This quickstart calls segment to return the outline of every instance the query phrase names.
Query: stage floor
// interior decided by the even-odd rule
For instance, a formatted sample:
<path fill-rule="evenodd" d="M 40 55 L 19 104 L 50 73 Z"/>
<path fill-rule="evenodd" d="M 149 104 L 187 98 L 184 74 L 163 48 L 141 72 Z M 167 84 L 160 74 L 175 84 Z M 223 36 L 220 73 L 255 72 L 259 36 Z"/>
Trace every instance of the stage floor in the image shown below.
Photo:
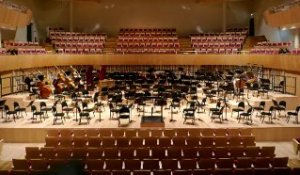
<path fill-rule="evenodd" d="M 252 118 L 254 122 L 250 125 L 242 120 L 238 122 L 236 112 L 231 117 L 231 108 L 237 107 L 237 100 L 229 98 L 228 104 L 230 107 L 224 114 L 224 118 L 228 118 L 221 123 L 220 123 L 219 119 L 211 120 L 210 116 L 208 113 L 210 107 L 215 107 L 215 103 L 211 103 L 209 99 L 206 107 L 206 112 L 202 113 L 196 113 L 196 119 L 194 123 L 190 120 L 184 121 L 182 111 L 186 106 L 186 102 L 182 102 L 181 109 L 172 117 L 177 121 L 170 121 L 171 117 L 171 113 L 170 109 L 163 109 L 164 128 L 241 128 L 248 127 L 252 128 L 257 140 L 262 141 L 289 141 L 295 137 L 299 137 L 300 129 L 300 124 L 295 124 L 295 118 L 291 118 L 289 123 L 287 123 L 283 113 L 281 116 L 277 116 L 273 121 L 273 123 L 269 123 L 267 117 L 265 118 L 265 122 L 262 123 L 261 119 L 254 113 Z M 41 122 L 31 122 L 32 113 L 28 111 L 26 115 L 22 118 L 17 119 L 16 122 L 5 122 L 4 119 L 0 120 L 0 137 L 5 139 L 8 142 L 44 142 L 44 137 L 46 134 L 46 130 L 50 128 L 141 128 L 141 116 L 139 116 L 136 107 L 133 108 L 131 114 L 131 121 L 129 124 L 128 120 L 121 120 L 121 125 L 119 125 L 117 119 L 110 119 L 109 108 L 106 101 L 104 101 L 105 107 L 104 111 L 101 114 L 101 121 L 99 121 L 99 113 L 95 112 L 95 118 L 91 112 L 91 119 L 88 124 L 85 119 L 81 125 L 75 119 L 75 114 L 70 113 L 70 118 L 66 119 L 63 124 L 59 124 L 53 125 L 53 117 L 50 111 L 49 117 Z M 275 93 L 269 93 L 269 100 L 265 97 L 261 98 L 254 97 L 250 94 L 251 99 L 247 99 L 251 105 L 257 106 L 260 100 L 266 101 L 266 111 L 272 103 L 271 99 L 280 100 L 287 100 L 287 105 L 289 110 L 294 110 L 298 103 L 298 97 L 290 95 Z M 30 101 L 27 93 L 23 93 L 3 97 L 8 101 L 5 103 L 12 107 L 13 101 L 18 101 L 22 106 L 26 106 Z M 54 101 L 53 97 L 51 97 L 47 100 L 36 99 L 34 103 L 38 107 L 40 101 L 45 101 L 50 107 Z M 151 106 L 146 106 L 146 111 L 151 111 Z M 202 93 L 198 93 L 199 99 L 200 101 Z M 159 110 L 161 107 L 157 107 L 154 111 Z M 117 117 L 116 114 L 112 118 Z M 71 103 L 70 99 L 67 100 Z"/>

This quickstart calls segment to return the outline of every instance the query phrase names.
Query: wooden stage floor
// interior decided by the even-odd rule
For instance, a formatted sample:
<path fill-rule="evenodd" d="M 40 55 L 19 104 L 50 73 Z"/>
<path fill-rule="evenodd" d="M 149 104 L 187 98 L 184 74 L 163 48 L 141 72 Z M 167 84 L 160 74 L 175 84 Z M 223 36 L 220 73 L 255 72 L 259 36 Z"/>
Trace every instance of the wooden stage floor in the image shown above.
<path fill-rule="evenodd" d="M 229 99 L 228 103 L 230 107 L 224 115 L 227 119 L 221 124 L 218 119 L 212 121 L 208 113 L 209 110 L 203 113 L 196 113 L 196 120 L 193 125 L 190 120 L 184 123 L 184 119 L 182 113 L 182 109 L 186 106 L 185 102 L 182 102 L 182 106 L 178 113 L 173 115 L 173 117 L 176 121 L 170 122 L 171 114 L 170 109 L 163 109 L 164 123 L 164 128 L 241 128 L 250 127 L 255 135 L 257 141 L 291 141 L 292 138 L 299 137 L 300 129 L 300 124 L 296 124 L 293 117 L 288 124 L 284 115 L 277 117 L 272 124 L 267 122 L 269 118 L 265 118 L 265 122 L 262 123 L 260 117 L 256 116 L 256 113 L 253 114 L 253 123 L 250 125 L 241 119 L 240 124 L 236 117 L 236 112 L 231 118 L 231 108 L 237 107 L 237 99 Z M 99 113 L 95 112 L 95 117 L 90 113 L 91 119 L 89 123 L 83 120 L 84 123 L 80 125 L 75 119 L 75 113 L 70 115 L 70 118 L 65 120 L 64 124 L 59 124 L 53 125 L 53 117 L 50 112 L 49 117 L 41 122 L 32 123 L 31 119 L 32 115 L 28 110 L 27 114 L 22 118 L 17 119 L 16 122 L 11 121 L 6 123 L 2 118 L 0 121 L 0 138 L 4 138 L 5 142 L 18 143 L 27 143 L 31 142 L 36 143 L 42 143 L 46 134 L 46 130 L 50 128 L 141 128 L 141 118 L 138 114 L 136 107 L 132 108 L 131 119 L 132 120 L 129 124 L 127 120 L 121 120 L 121 125 L 118 126 L 118 119 L 109 119 L 109 108 L 106 101 L 105 104 L 105 108 L 101 115 L 101 121 L 99 121 Z M 253 97 L 250 93 L 250 99 L 247 99 L 251 105 L 258 105 L 259 101 L 263 100 L 266 101 L 266 111 L 272 103 L 271 99 L 280 100 L 286 100 L 288 110 L 294 110 L 296 105 L 300 104 L 298 97 L 290 95 L 275 93 L 270 93 L 268 100 L 266 97 L 260 98 Z M 12 107 L 13 101 L 18 101 L 22 106 L 26 106 L 30 101 L 27 93 L 23 93 L 3 97 L 8 101 L 5 103 Z M 40 101 L 46 101 L 49 106 L 53 105 L 54 100 L 52 96 L 47 100 L 36 99 L 34 103 L 37 107 Z M 214 107 L 215 103 L 208 101 L 206 108 Z M 202 93 L 198 93 L 200 101 Z M 150 111 L 150 107 L 146 107 L 146 111 Z M 159 110 L 157 107 L 155 110 Z"/>

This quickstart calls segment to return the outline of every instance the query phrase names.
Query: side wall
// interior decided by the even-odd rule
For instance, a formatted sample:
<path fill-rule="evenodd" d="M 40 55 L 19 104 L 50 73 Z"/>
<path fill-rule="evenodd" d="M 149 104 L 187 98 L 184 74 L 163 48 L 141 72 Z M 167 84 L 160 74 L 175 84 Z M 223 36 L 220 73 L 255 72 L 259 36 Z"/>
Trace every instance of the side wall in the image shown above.
<path fill-rule="evenodd" d="M 281 42 L 281 41 L 284 42 L 290 41 L 294 42 L 294 36 L 295 32 L 292 30 L 282 30 L 278 28 L 274 28 L 267 25 L 264 19 L 263 14 L 267 9 L 273 6 L 284 3 L 284 0 L 254 0 L 254 4 L 255 24 L 255 32 L 257 36 L 265 35 L 268 40 L 270 41 Z"/>

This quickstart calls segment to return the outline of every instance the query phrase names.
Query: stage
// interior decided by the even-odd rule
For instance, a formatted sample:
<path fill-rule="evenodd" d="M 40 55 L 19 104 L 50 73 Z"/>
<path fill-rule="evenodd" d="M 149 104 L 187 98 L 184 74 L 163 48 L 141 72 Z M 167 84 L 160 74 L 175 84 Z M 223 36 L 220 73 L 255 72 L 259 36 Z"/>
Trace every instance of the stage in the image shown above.
<path fill-rule="evenodd" d="M 215 99 L 208 100 L 206 107 L 205 105 L 206 112 L 202 113 L 196 112 L 196 119 L 193 124 L 191 119 L 184 122 L 182 111 L 186 106 L 186 102 L 182 100 L 181 107 L 178 112 L 173 114 L 173 119 L 176 121 L 170 121 L 171 117 L 171 112 L 168 108 L 171 101 L 168 101 L 168 105 L 163 108 L 163 115 L 164 127 L 155 127 L 155 129 L 172 128 L 252 128 L 252 129 L 257 141 L 291 141 L 292 138 L 299 137 L 300 129 L 300 124 L 295 124 L 295 118 L 291 117 L 289 123 L 287 123 L 283 113 L 279 117 L 277 113 L 276 119 L 273 120 L 273 123 L 268 123 L 268 117 L 266 117 L 264 122 L 261 121 L 260 117 L 256 115 L 256 112 L 252 114 L 253 123 L 249 124 L 242 120 L 239 123 L 235 112 L 231 118 L 231 109 L 237 107 L 237 102 L 236 98 L 228 97 L 228 102 L 229 108 L 224 110 L 224 119 L 228 119 L 220 123 L 219 119 L 212 120 L 208 112 L 210 107 L 215 107 Z M 47 129 L 54 128 L 120 128 L 124 129 L 129 128 L 141 128 L 141 123 L 142 117 L 138 115 L 138 112 L 135 105 L 131 112 L 131 122 L 122 119 L 119 127 L 115 113 L 111 120 L 109 114 L 109 108 L 106 100 L 102 102 L 105 104 L 104 110 L 101 114 L 101 121 L 99 120 L 100 116 L 99 112 L 95 112 L 95 118 L 91 112 L 91 119 L 88 124 L 84 118 L 81 126 L 76 119 L 76 113 L 71 113 L 69 118 L 65 119 L 64 124 L 59 124 L 53 125 L 53 117 L 51 112 L 49 113 L 49 117 L 39 123 L 39 120 L 33 123 L 31 119 L 32 115 L 29 108 L 27 108 L 27 115 L 16 120 L 16 122 L 12 121 L 7 122 L 3 119 L 0 120 L 0 136 L 6 143 L 42 143 L 46 134 Z M 265 110 L 268 110 L 270 105 L 272 105 L 271 99 L 277 100 L 286 100 L 287 104 L 287 110 L 294 110 L 297 105 L 299 104 L 298 97 L 290 95 L 270 92 L 268 100 L 267 97 L 253 97 L 250 93 L 250 100 L 245 96 L 246 109 L 248 108 L 246 100 L 252 105 L 256 106 L 261 100 L 266 101 L 266 105 Z M 22 107 L 29 104 L 31 100 L 28 96 L 28 93 L 23 93 L 21 94 L 16 94 L 3 97 L 11 108 L 14 101 L 18 101 Z M 54 99 L 52 96 L 48 100 L 34 99 L 34 103 L 39 109 L 39 102 L 45 101 L 49 107 L 53 104 Z M 198 92 L 199 98 L 200 102 L 203 94 Z M 149 110 L 152 106 L 146 106 L 145 111 Z M 159 106 L 154 110 L 159 111 Z M 70 98 L 66 100 L 70 102 Z"/>

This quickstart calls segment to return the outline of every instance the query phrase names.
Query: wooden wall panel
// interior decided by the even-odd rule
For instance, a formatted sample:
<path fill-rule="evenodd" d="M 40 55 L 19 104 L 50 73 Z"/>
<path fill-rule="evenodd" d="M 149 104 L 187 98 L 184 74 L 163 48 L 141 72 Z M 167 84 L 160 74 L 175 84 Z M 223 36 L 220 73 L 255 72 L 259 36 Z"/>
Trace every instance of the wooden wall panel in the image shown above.
<path fill-rule="evenodd" d="M 56 66 L 81 65 L 241 65 L 254 64 L 261 65 L 267 68 L 277 69 L 300 73 L 300 56 L 292 55 L 197 55 L 193 54 L 189 55 L 179 54 L 175 55 L 161 54 L 136 54 L 118 55 L 120 54 L 110 55 L 62 55 L 51 54 L 47 55 L 29 55 L 7 56 L 0 56 L 0 71 L 6 71 L 18 69 L 23 69 L 39 67 Z"/>

